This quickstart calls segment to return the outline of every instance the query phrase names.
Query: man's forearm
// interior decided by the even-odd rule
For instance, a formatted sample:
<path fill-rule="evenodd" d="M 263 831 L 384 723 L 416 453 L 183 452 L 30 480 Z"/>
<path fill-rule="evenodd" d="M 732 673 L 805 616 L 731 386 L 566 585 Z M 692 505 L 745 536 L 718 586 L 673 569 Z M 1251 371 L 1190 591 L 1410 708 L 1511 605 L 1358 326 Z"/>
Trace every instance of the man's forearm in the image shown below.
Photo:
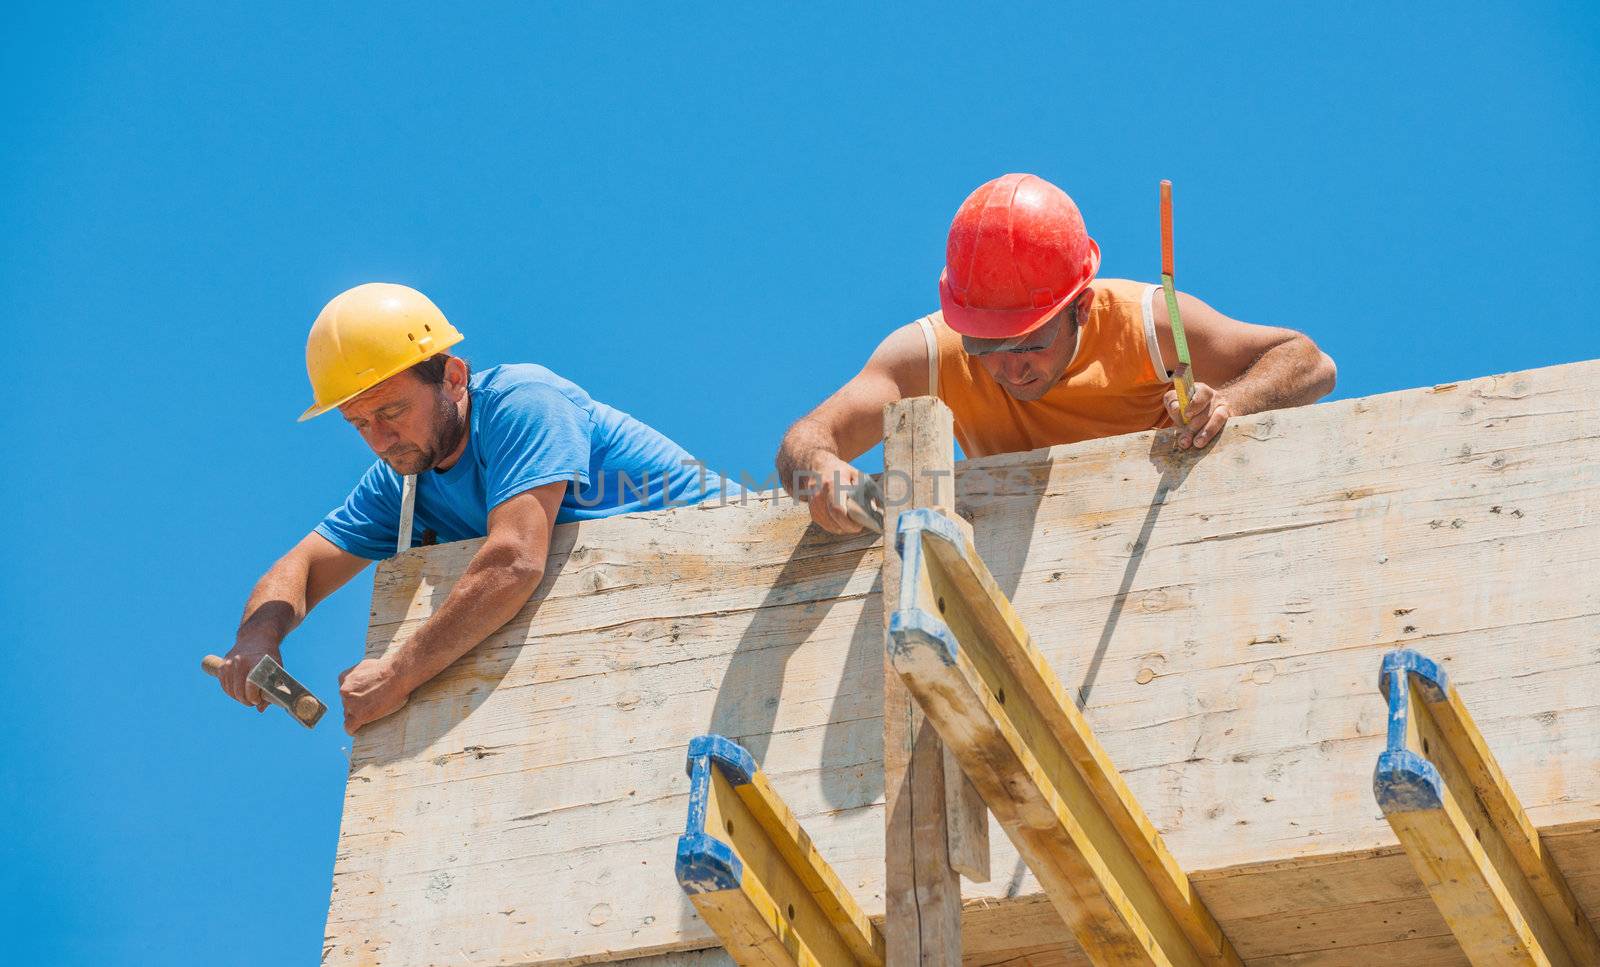
<path fill-rule="evenodd" d="M 306 612 L 306 569 L 289 560 L 281 560 L 258 581 L 247 602 L 236 637 L 237 642 L 249 641 L 276 648 L 303 619 Z"/>
<path fill-rule="evenodd" d="M 1275 346 L 1259 357 L 1241 374 L 1220 388 L 1234 416 L 1313 403 L 1332 391 L 1334 379 L 1332 362 L 1308 337 L 1298 336 Z"/>
<path fill-rule="evenodd" d="M 800 500 L 808 499 L 815 485 L 808 485 L 804 478 L 809 474 L 815 474 L 824 456 L 838 459 L 838 442 L 819 423 L 808 417 L 796 423 L 785 436 L 779 451 L 776 462 L 781 483 L 791 497 Z"/>
<path fill-rule="evenodd" d="M 533 563 L 520 550 L 485 543 L 437 612 L 394 653 L 395 670 L 410 692 L 432 678 L 501 627 L 521 609 L 542 579 L 543 560 Z"/>

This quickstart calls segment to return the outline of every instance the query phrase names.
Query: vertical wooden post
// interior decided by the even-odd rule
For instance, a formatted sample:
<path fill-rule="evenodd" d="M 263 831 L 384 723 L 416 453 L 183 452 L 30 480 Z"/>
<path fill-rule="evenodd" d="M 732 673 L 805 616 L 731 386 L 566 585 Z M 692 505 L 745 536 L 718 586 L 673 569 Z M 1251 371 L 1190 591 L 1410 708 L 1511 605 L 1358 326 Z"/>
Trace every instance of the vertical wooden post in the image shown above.
<path fill-rule="evenodd" d="M 987 817 L 980 799 L 946 753 L 936 734 L 889 664 L 885 647 L 884 754 L 886 805 L 886 937 L 889 967 L 960 964 L 961 949 L 959 868 L 979 879 L 988 879 Z M 884 477 L 882 486 L 885 516 L 882 592 L 886 644 L 889 618 L 897 610 L 901 566 L 894 539 L 900 513 L 918 507 L 934 507 L 954 516 L 953 425 L 950 410 L 933 396 L 891 402 L 885 409 Z"/>

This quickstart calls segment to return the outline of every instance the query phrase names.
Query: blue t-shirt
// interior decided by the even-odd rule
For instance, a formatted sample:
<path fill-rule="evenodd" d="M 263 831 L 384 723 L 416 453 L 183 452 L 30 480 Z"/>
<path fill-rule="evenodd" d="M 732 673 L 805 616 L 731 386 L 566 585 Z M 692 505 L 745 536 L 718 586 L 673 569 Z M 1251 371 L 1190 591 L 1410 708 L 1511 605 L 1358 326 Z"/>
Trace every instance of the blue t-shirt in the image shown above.
<path fill-rule="evenodd" d="M 556 521 L 561 523 L 699 502 L 722 492 L 722 480 L 699 465 L 686 450 L 634 417 L 590 398 L 586 391 L 537 364 L 508 364 L 489 368 L 470 376 L 470 432 L 463 454 L 449 470 L 418 474 L 412 543 L 418 543 L 424 531 L 432 530 L 441 543 L 485 536 L 490 510 L 507 499 L 541 485 L 563 480 L 569 482 Z M 395 554 L 403 478 L 381 459 L 366 472 L 345 501 L 314 529 L 349 554 L 380 560 Z"/>

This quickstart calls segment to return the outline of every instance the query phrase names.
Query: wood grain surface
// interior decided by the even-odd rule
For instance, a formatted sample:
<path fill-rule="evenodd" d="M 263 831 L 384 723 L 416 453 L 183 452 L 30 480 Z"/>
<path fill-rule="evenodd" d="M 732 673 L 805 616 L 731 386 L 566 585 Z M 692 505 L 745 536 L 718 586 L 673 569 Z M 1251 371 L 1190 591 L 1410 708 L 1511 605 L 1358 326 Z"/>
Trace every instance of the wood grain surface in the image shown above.
<path fill-rule="evenodd" d="M 973 523 L 977 548 L 1171 850 L 1248 964 L 1464 964 L 1374 801 L 1369 783 L 1386 722 L 1376 677 L 1383 652 L 1404 644 L 1443 662 L 1509 780 L 1590 917 L 1600 913 L 1600 412 L 1593 394 L 1600 363 L 1589 362 L 1237 419 L 1202 455 L 1175 455 L 1169 430 L 960 464 L 956 510 Z M 685 822 L 684 750 L 691 736 L 715 730 L 745 743 L 869 916 L 884 912 L 883 664 L 878 538 L 827 536 L 785 498 L 606 519 L 559 527 L 545 582 L 519 616 L 355 740 L 323 957 L 327 964 L 572 964 L 642 957 L 649 967 L 721 965 L 720 953 L 686 953 L 715 942 L 673 880 L 673 846 Z M 973 964 L 1082 964 L 1081 956 L 999 827 L 992 827 L 993 879 L 964 887 L 964 961 Z M 413 633 L 449 591 L 478 542 L 410 550 L 377 569 L 367 653 L 377 654 Z"/>

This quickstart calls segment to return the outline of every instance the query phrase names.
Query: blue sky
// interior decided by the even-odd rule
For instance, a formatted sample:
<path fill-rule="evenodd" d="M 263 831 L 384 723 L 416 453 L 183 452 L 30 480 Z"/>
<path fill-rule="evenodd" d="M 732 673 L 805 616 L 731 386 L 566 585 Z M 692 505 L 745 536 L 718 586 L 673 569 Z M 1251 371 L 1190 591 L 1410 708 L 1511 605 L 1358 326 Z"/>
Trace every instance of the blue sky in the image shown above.
<path fill-rule="evenodd" d="M 468 337 L 460 348 L 476 363 L 538 361 L 660 428 L 717 467 L 765 473 L 783 428 L 853 372 L 884 332 L 934 308 L 948 219 L 969 190 L 1003 171 L 1035 171 L 1073 194 L 1105 252 L 1104 275 L 1152 279 L 1158 270 L 1156 182 L 1175 180 L 1179 284 L 1237 318 L 1305 329 L 1339 362 L 1342 397 L 1596 357 L 1600 340 L 1585 308 L 1600 277 L 1600 14 L 1592 3 L 1122 5 L 902 6 L 740 4 L 694 15 L 664 4 L 81 4 L 6 3 L 0 20 L 0 284 L 17 393 L 4 411 L 10 517 L 0 583 L 9 634 L 0 731 L 0 920 L 16 963 L 289 964 L 318 958 L 347 763 L 338 724 L 311 731 L 227 704 L 196 669 L 200 654 L 226 650 L 253 579 L 342 496 L 371 457 L 341 420 L 293 421 L 310 399 L 303 366 L 304 333 L 324 300 L 362 280 L 404 281 L 428 292 Z M 316 612 L 285 648 L 289 666 L 324 697 L 361 653 L 370 578 L 365 574 Z"/>

